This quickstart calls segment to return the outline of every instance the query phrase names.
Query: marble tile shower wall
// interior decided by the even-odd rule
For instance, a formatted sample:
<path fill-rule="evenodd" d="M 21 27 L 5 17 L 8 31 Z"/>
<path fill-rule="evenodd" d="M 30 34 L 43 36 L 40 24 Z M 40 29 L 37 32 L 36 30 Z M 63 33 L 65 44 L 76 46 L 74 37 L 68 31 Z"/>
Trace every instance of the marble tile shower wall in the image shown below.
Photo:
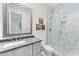
<path fill-rule="evenodd" d="M 52 40 L 52 47 L 54 47 L 56 51 L 58 51 L 60 54 L 65 55 L 77 55 L 75 56 L 79 55 L 79 4 L 64 4 L 63 6 L 59 6 L 59 7 L 54 9 L 53 18 L 53 27 Z M 69 14 L 66 18 L 67 22 L 65 31 L 63 32 L 66 32 L 61 35 L 60 34 L 60 20 L 58 19 L 60 19 L 59 15 L 59 11 L 62 7 L 63 9 L 63 7 L 67 9 L 68 9 L 69 13 Z"/>

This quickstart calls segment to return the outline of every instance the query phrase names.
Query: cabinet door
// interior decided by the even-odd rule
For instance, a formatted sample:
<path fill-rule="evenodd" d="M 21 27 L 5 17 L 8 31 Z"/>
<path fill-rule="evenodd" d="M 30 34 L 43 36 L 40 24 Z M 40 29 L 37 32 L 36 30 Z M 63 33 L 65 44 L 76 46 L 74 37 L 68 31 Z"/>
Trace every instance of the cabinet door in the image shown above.
<path fill-rule="evenodd" d="M 41 56 L 41 49 L 40 42 L 33 44 L 33 56 Z"/>
<path fill-rule="evenodd" d="M 14 50 L 10 50 L 12 51 L 8 51 L 6 52 L 0 53 L 0 56 L 15 56 L 16 51 Z"/>
<path fill-rule="evenodd" d="M 26 46 L 16 49 L 16 56 L 32 56 L 32 45 L 27 45 L 29 46 Z"/>

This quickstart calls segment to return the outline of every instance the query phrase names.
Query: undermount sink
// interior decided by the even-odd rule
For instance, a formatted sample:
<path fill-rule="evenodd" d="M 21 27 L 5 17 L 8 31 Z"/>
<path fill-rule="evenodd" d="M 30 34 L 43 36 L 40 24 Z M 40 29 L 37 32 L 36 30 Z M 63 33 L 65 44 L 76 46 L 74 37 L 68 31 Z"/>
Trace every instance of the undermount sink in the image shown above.
<path fill-rule="evenodd" d="M 16 45 L 24 43 L 27 43 L 24 41 L 17 41 L 19 42 L 14 42 L 5 44 L 3 47 L 4 48 L 10 47 Z"/>

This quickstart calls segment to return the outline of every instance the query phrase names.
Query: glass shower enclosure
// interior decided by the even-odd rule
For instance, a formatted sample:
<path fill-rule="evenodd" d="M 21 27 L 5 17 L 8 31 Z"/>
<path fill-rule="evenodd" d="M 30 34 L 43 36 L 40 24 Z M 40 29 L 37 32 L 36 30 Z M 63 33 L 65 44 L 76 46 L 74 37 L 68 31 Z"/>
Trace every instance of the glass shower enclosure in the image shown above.
<path fill-rule="evenodd" d="M 65 14 L 65 11 L 61 13 L 64 13 L 60 15 L 57 13 L 52 13 L 51 15 L 51 11 L 48 15 L 47 18 L 47 35 L 46 33 L 47 37 L 46 41 L 47 39 L 47 44 L 53 47 L 55 51 L 56 51 L 62 55 L 63 56 L 79 56 L 79 15 L 78 17 L 79 14 L 77 8 L 72 7 L 75 9 L 71 10 L 75 12 L 72 12 L 68 11 L 70 12 L 68 16 L 67 13 L 68 15 L 67 10 Z M 77 7 L 79 7 L 78 5 Z"/>

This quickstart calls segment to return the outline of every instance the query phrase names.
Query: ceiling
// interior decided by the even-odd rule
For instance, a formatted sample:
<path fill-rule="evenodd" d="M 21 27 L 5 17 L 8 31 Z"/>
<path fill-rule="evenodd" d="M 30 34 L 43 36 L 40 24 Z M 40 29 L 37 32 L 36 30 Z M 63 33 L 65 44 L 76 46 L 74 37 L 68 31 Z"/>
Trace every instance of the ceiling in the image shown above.
<path fill-rule="evenodd" d="M 52 8 L 56 7 L 62 3 L 46 3 L 46 5 Z"/>

